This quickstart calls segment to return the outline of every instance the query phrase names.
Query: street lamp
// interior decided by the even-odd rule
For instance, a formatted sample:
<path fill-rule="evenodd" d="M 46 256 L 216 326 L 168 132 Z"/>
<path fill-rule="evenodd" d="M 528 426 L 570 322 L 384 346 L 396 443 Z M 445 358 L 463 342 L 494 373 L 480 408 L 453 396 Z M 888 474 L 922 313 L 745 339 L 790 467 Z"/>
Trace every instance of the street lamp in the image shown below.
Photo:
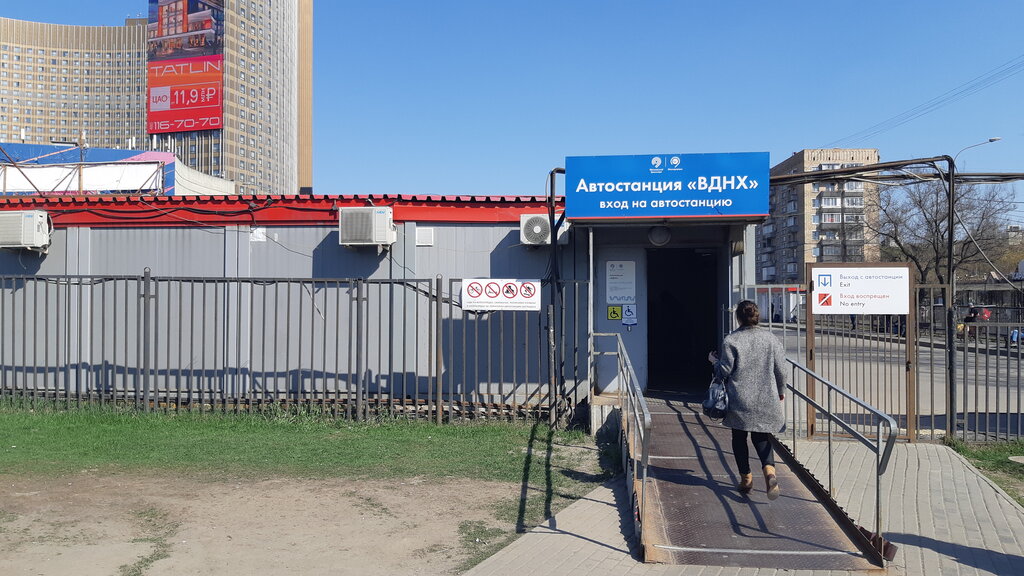
<path fill-rule="evenodd" d="M 955 323 L 955 269 L 953 261 L 954 255 L 955 199 L 955 184 L 956 158 L 967 149 L 973 148 L 997 141 L 1002 137 L 993 137 L 983 141 L 963 148 L 952 157 L 948 156 L 941 157 L 947 162 L 947 176 L 948 180 L 947 189 L 947 262 L 946 271 L 948 290 L 946 295 L 947 315 L 946 338 L 947 362 L 947 411 L 946 434 L 947 438 L 952 439 L 956 429 L 955 421 L 957 413 L 956 406 L 956 386 L 954 337 Z"/>

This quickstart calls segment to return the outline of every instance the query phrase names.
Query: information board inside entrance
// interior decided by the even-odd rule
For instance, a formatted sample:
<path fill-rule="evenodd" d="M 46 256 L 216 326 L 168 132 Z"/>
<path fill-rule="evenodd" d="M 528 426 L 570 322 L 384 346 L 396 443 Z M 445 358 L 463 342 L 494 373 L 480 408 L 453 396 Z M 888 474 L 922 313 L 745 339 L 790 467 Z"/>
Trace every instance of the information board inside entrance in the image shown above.
<path fill-rule="evenodd" d="M 910 271 L 908 267 L 820 267 L 814 266 L 810 268 L 813 292 L 810 304 L 812 314 L 852 314 L 856 315 L 879 314 L 908 314 L 910 310 Z"/>

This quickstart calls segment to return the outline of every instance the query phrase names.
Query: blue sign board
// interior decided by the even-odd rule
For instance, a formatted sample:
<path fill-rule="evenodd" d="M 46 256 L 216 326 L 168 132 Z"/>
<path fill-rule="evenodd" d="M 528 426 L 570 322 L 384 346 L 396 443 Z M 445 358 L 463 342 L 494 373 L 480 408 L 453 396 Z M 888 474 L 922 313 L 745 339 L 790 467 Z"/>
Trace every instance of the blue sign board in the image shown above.
<path fill-rule="evenodd" d="M 570 219 L 598 219 L 695 217 L 702 218 L 732 218 L 766 216 L 768 212 L 769 178 L 769 154 L 765 152 L 747 153 L 691 154 L 567 157 L 565 167 L 565 216 Z"/>

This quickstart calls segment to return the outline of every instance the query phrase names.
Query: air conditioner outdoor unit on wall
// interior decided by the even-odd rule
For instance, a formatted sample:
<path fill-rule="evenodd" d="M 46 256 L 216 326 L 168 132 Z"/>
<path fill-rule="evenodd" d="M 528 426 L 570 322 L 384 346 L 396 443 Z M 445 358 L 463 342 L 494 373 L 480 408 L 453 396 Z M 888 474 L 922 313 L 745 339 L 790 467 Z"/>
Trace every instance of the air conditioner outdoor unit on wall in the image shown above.
<path fill-rule="evenodd" d="M 28 211 L 14 211 L 0 212 L 0 247 L 29 249 L 45 253 L 51 241 L 52 224 L 47 213 L 41 210 L 32 210 Z"/>
<path fill-rule="evenodd" d="M 395 243 L 397 238 L 397 229 L 393 222 L 392 207 L 351 207 L 339 209 L 339 244 L 351 246 L 370 245 L 390 245 Z"/>
<path fill-rule="evenodd" d="M 547 245 L 551 245 L 551 231 L 550 222 L 548 214 L 526 214 L 521 215 L 520 226 L 520 240 L 521 244 L 530 246 Z M 568 223 L 563 222 L 559 229 L 557 240 L 558 244 L 568 244 Z M 557 221 L 561 215 L 556 214 L 555 219 Z"/>

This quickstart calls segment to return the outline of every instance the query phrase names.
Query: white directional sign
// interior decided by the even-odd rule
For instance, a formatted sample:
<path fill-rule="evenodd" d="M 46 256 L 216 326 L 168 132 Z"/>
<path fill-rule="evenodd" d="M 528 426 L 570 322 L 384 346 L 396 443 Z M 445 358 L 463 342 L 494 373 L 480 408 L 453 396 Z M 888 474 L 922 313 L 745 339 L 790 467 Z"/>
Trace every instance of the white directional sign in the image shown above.
<path fill-rule="evenodd" d="M 490 279 L 468 279 L 462 281 L 461 300 L 463 309 L 483 311 L 488 310 L 516 310 L 537 311 L 541 310 L 540 285 L 540 280 Z"/>
<path fill-rule="evenodd" d="M 908 314 L 910 309 L 910 270 L 906 267 L 838 267 L 834 268 L 820 267 L 812 267 L 813 296 L 810 303 L 812 314 L 852 314 L 857 315 L 880 314 Z"/>

